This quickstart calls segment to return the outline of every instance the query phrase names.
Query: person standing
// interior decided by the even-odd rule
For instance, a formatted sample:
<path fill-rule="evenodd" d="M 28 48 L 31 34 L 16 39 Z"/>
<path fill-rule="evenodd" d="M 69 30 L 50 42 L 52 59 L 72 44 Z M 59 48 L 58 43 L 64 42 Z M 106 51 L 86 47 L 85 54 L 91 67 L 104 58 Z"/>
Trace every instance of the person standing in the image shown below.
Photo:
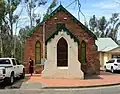
<path fill-rule="evenodd" d="M 34 71 L 34 67 L 33 69 L 34 66 L 33 65 L 34 63 L 32 59 L 30 57 L 29 64 L 29 72 L 31 75 L 31 77 Z"/>

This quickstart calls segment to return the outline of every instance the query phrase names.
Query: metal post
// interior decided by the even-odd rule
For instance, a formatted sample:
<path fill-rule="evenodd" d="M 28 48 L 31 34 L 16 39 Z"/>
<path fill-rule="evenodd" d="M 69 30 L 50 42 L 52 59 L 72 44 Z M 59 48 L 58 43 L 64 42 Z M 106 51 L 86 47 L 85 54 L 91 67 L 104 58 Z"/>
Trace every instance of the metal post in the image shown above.
<path fill-rule="evenodd" d="M 45 23 L 44 21 L 43 28 L 43 60 L 45 60 Z"/>

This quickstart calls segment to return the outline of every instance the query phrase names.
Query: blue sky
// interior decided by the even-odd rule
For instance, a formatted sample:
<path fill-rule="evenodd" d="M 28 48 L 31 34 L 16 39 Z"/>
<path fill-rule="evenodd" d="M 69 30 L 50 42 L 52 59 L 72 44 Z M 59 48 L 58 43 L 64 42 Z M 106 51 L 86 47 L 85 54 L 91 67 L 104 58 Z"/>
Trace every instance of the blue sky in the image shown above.
<path fill-rule="evenodd" d="M 120 2 L 120 0 L 80 0 L 82 7 L 81 5 L 81 10 L 85 16 L 85 17 L 87 21 L 88 24 L 90 18 L 92 15 L 96 15 L 97 18 L 99 18 L 103 16 L 105 16 L 108 20 L 111 17 L 112 13 L 120 13 L 120 4 L 115 3 L 118 2 Z M 46 13 L 46 11 L 48 7 L 52 1 L 53 0 L 48 0 L 48 3 L 44 6 L 42 6 L 35 11 L 37 14 L 44 15 L 42 14 Z M 75 3 L 73 4 L 66 9 L 73 14 L 77 19 L 78 17 L 78 10 L 77 10 L 78 8 L 76 4 Z M 25 13 L 25 8 L 21 16 L 21 18 L 26 18 L 22 20 L 21 19 L 21 23 L 22 23 L 24 24 L 20 26 L 23 27 L 24 27 L 24 26 L 29 24 L 29 20 L 28 19 L 26 11 Z M 75 0 L 58 0 L 58 5 L 59 7 L 61 1 L 61 4 L 65 7 L 69 5 L 70 3 L 74 1 Z M 81 14 L 80 16 L 80 20 L 83 24 L 84 22 L 84 18 Z M 15 13 L 18 13 L 21 8 L 21 6 L 19 7 L 18 8 Z M 26 23 L 25 21 L 26 19 Z"/>

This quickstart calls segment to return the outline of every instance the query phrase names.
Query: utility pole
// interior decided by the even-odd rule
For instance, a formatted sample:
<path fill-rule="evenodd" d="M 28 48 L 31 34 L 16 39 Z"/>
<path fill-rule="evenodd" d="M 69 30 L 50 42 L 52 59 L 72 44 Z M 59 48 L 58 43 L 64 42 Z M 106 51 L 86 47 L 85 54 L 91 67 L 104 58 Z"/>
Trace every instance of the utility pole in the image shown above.
<path fill-rule="evenodd" d="M 43 24 L 43 60 L 45 60 L 45 21 Z"/>

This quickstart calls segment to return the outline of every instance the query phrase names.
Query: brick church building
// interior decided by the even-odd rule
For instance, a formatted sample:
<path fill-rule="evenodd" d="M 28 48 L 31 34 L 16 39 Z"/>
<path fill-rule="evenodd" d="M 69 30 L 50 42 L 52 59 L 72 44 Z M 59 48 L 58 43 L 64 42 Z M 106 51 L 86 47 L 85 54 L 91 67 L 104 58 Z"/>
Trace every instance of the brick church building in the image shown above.
<path fill-rule="evenodd" d="M 61 75 L 64 74 L 64 76 L 67 75 L 69 76 L 67 77 L 74 77 L 72 76 L 78 77 L 74 75 L 75 73 L 78 75 L 80 73 L 91 75 L 92 74 L 99 74 L 100 72 L 99 54 L 98 54 L 97 50 L 97 46 L 95 44 L 95 40 L 97 40 L 96 36 L 85 26 L 79 21 L 69 12 L 61 5 L 53 11 L 49 16 L 44 19 L 44 21 L 39 24 L 32 30 L 27 38 L 25 45 L 24 60 L 24 64 L 26 68 L 26 72 L 28 72 L 28 66 L 29 58 L 31 57 L 34 61 L 34 69 L 35 73 L 41 73 L 42 70 L 44 75 L 45 72 L 45 76 L 50 76 L 50 74 L 53 76 L 57 77 L 55 78 L 64 77 L 59 75 Z M 47 65 L 45 67 L 43 56 L 44 50 L 45 48 L 45 57 L 47 61 L 46 62 Z M 71 71 L 74 71 L 74 73 L 72 72 Z M 76 70 L 76 71 L 73 70 L 77 69 Z M 69 71 L 69 72 L 67 71 L 68 69 Z M 54 75 L 58 75 L 58 76 L 56 76 Z M 42 32 L 45 31 L 44 33 Z M 45 38 L 45 43 L 44 41 Z M 47 72 L 44 71 L 46 70 Z"/>

